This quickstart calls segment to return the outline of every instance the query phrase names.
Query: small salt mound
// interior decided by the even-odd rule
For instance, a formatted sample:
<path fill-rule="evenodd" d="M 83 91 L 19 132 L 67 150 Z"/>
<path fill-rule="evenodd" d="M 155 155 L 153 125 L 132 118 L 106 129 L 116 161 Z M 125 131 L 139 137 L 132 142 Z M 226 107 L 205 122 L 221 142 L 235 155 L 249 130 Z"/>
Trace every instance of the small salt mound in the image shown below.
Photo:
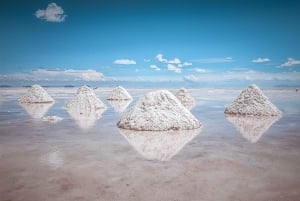
<path fill-rule="evenodd" d="M 128 106 L 131 102 L 131 100 L 108 100 L 108 101 L 112 107 L 113 107 L 116 112 L 121 112 L 125 111 Z"/>
<path fill-rule="evenodd" d="M 233 124 L 236 128 L 242 135 L 243 137 L 252 143 L 254 143 L 258 141 L 261 137 L 274 123 L 280 119 L 280 116 L 250 116 L 230 115 L 226 115 L 227 120 Z"/>
<path fill-rule="evenodd" d="M 117 123 L 118 127 L 126 129 L 134 130 L 147 131 L 155 131 L 178 130 L 189 130 L 199 128 L 201 125 L 199 121 L 192 115 L 190 111 L 183 106 L 180 102 L 173 94 L 166 90 L 157 90 L 159 91 L 150 92 L 140 99 L 135 106 L 134 106 L 122 116 L 121 120 Z"/>
<path fill-rule="evenodd" d="M 195 100 L 190 94 L 188 90 L 184 88 L 181 88 L 176 94 L 176 96 L 186 108 L 191 109 L 192 109 L 195 104 Z"/>
<path fill-rule="evenodd" d="M 128 93 L 126 89 L 120 86 L 118 86 L 114 88 L 111 95 L 106 99 L 109 100 L 128 100 L 132 99 L 131 95 Z"/>
<path fill-rule="evenodd" d="M 178 131 L 136 131 L 121 129 L 119 131 L 126 139 L 137 151 L 141 155 L 148 160 L 168 161 L 174 156 L 188 143 L 196 136 L 200 133 L 201 129 L 186 130 Z"/>
<path fill-rule="evenodd" d="M 238 98 L 233 102 L 230 106 L 226 107 L 225 112 L 227 114 L 247 115 L 268 116 L 272 116 L 281 115 L 281 111 L 278 110 L 263 93 L 260 89 L 260 88 L 255 85 L 250 85 L 246 90 L 242 91 Z"/>
<path fill-rule="evenodd" d="M 39 85 L 33 85 L 27 92 L 24 96 L 19 99 L 19 102 L 22 103 L 50 103 L 54 102 L 53 98 L 49 95 L 48 94 L 44 88 L 43 88 Z"/>
<path fill-rule="evenodd" d="M 100 99 L 96 97 L 94 90 L 90 88 L 87 86 L 81 86 L 77 91 L 77 92 L 73 98 L 66 105 L 68 112 L 73 119 L 75 119 L 77 124 L 83 129 L 87 129 L 94 125 L 95 121 L 100 118 L 102 113 L 105 111 L 106 107 Z"/>
<path fill-rule="evenodd" d="M 48 122 L 55 123 L 59 121 L 63 120 L 63 118 L 56 116 L 46 116 L 42 118 L 43 121 Z"/>
<path fill-rule="evenodd" d="M 35 104 L 29 103 L 20 103 L 20 104 L 32 118 L 37 119 L 39 119 L 43 117 L 52 106 L 55 103 L 33 103 Z"/>

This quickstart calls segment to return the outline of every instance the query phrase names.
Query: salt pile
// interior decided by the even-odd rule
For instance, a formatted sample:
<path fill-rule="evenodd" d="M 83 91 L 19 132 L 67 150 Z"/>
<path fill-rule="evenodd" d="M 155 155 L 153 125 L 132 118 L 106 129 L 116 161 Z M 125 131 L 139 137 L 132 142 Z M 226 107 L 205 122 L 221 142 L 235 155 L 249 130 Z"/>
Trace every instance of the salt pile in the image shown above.
<path fill-rule="evenodd" d="M 250 85 L 246 90 L 242 91 L 238 98 L 229 106 L 225 109 L 225 113 L 227 114 L 246 115 L 269 116 L 274 116 L 281 115 L 281 111 L 278 110 L 263 93 L 260 88 L 255 85 Z"/>
<path fill-rule="evenodd" d="M 199 128 L 201 125 L 199 121 L 192 115 L 190 111 L 183 106 L 180 102 L 173 94 L 166 90 L 159 90 L 157 91 L 149 92 L 137 102 L 137 104 L 124 114 L 121 119 L 117 124 L 119 128 L 134 130 L 147 131 L 156 131 L 179 130 L 189 130 Z"/>
<path fill-rule="evenodd" d="M 112 94 L 106 99 L 109 100 L 128 100 L 132 99 L 131 95 L 128 93 L 126 89 L 120 86 L 117 86 L 117 87 L 113 89 Z"/>
<path fill-rule="evenodd" d="M 174 131 L 136 131 L 121 129 L 118 130 L 125 138 L 136 150 L 141 156 L 148 160 L 168 161 L 174 156 L 188 143 L 196 136 L 200 133 L 201 129 Z"/>
<path fill-rule="evenodd" d="M 48 122 L 55 123 L 63 120 L 63 118 L 56 116 L 46 116 L 42 118 L 43 121 Z"/>
<path fill-rule="evenodd" d="M 76 122 L 79 126 L 81 128 L 85 130 L 93 126 L 96 120 L 100 118 L 102 113 L 106 110 L 106 107 L 100 99 L 96 97 L 94 90 L 90 88 L 87 86 L 81 86 L 77 91 L 77 92 L 73 98 L 68 102 L 66 106 L 69 114 Z"/>
<path fill-rule="evenodd" d="M 19 99 L 19 102 L 22 103 L 50 103 L 54 102 L 53 98 L 49 95 L 48 94 L 44 88 L 43 88 L 39 85 L 33 85 L 27 92 L 24 96 Z"/>
<path fill-rule="evenodd" d="M 51 107 L 54 103 L 24 103 L 20 103 L 20 104 L 32 118 L 37 119 L 39 119 L 43 117 Z"/>
<path fill-rule="evenodd" d="M 282 117 L 278 116 L 250 116 L 230 115 L 226 115 L 226 119 L 227 118 L 229 122 L 231 122 L 242 135 L 243 137 L 252 143 L 253 143 L 257 142 L 266 131 L 277 121 Z"/>
<path fill-rule="evenodd" d="M 176 97 L 180 100 L 183 105 L 189 109 L 192 109 L 195 104 L 195 100 L 190 94 L 188 90 L 184 88 L 182 88 L 176 93 Z"/>
<path fill-rule="evenodd" d="M 131 100 L 108 100 L 108 101 L 112 107 L 113 107 L 116 112 L 121 112 L 125 111 L 128 106 L 131 102 Z"/>

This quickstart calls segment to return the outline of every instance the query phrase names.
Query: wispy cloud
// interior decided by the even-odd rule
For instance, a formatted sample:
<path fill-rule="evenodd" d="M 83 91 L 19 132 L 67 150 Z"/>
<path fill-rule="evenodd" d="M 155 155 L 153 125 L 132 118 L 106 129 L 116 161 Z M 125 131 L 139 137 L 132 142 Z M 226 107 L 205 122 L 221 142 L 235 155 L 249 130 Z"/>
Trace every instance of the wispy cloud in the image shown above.
<path fill-rule="evenodd" d="M 203 73 L 207 72 L 206 69 L 200 68 L 196 68 L 194 69 L 196 72 Z"/>
<path fill-rule="evenodd" d="M 202 63 L 225 63 L 232 62 L 234 61 L 232 57 L 217 58 L 216 56 L 216 58 L 212 58 L 196 59 L 192 60 L 193 62 Z"/>
<path fill-rule="evenodd" d="M 164 58 L 163 59 L 163 54 L 157 54 L 156 57 L 157 60 L 164 63 L 167 63 L 168 60 Z"/>
<path fill-rule="evenodd" d="M 156 65 L 150 65 L 150 68 L 156 70 L 156 71 L 160 71 L 161 69 Z"/>
<path fill-rule="evenodd" d="M 150 59 L 144 59 L 144 62 L 150 62 L 152 60 Z"/>
<path fill-rule="evenodd" d="M 255 63 L 259 63 L 268 62 L 271 60 L 268 58 L 264 57 L 260 57 L 256 59 L 253 59 L 252 62 Z"/>
<path fill-rule="evenodd" d="M 67 15 L 64 14 L 64 10 L 59 6 L 55 3 L 50 3 L 45 10 L 40 9 L 35 12 L 35 16 L 40 19 L 45 20 L 49 22 L 63 22 L 65 19 Z"/>
<path fill-rule="evenodd" d="M 173 71 L 177 73 L 181 73 L 181 68 L 180 68 L 173 64 L 167 64 L 167 66 L 168 70 Z"/>
<path fill-rule="evenodd" d="M 84 70 L 62 69 L 38 69 L 36 70 L 32 70 L 31 72 L 27 73 L 18 73 L 5 75 L 1 75 L 0 79 L 5 80 L 18 80 L 37 81 L 75 81 L 79 80 L 88 81 L 98 81 L 103 80 L 104 77 L 103 74 L 94 70 Z"/>
<path fill-rule="evenodd" d="M 288 60 L 284 63 L 279 66 L 282 67 L 291 67 L 295 65 L 299 65 L 300 64 L 300 60 L 299 60 L 292 58 L 288 58 Z"/>
<path fill-rule="evenodd" d="M 168 60 L 167 63 L 172 64 L 180 64 L 181 62 L 179 58 L 175 58 L 172 60 Z"/>
<path fill-rule="evenodd" d="M 131 65 L 136 64 L 136 61 L 128 59 L 118 59 L 114 61 L 115 64 L 126 65 Z"/>

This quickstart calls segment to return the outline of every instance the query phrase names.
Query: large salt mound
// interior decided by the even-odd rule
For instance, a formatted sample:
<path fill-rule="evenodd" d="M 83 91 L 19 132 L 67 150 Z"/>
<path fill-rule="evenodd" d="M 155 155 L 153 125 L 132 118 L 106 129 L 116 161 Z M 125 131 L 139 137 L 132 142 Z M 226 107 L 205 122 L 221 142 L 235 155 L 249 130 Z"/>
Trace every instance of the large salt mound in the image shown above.
<path fill-rule="evenodd" d="M 82 129 L 87 129 L 94 125 L 95 121 L 100 118 L 102 113 L 105 111 L 106 107 L 100 99 L 96 97 L 94 90 L 90 88 L 87 86 L 81 86 L 77 91 L 77 92 L 73 98 L 68 102 L 66 106 L 68 111 L 70 115 Z"/>
<path fill-rule="evenodd" d="M 195 104 L 195 100 L 190 94 L 188 90 L 184 88 L 181 88 L 176 94 L 176 96 L 186 108 L 191 109 L 192 109 Z"/>
<path fill-rule="evenodd" d="M 247 115 L 268 116 L 272 116 L 281 115 L 281 111 L 278 110 L 263 93 L 260 89 L 260 88 L 255 85 L 250 85 L 246 90 L 242 91 L 238 98 L 233 102 L 230 106 L 226 107 L 225 112 L 226 114 Z"/>
<path fill-rule="evenodd" d="M 126 89 L 120 86 L 118 86 L 114 88 L 111 95 L 106 99 L 109 100 L 128 100 L 132 99 L 131 95 L 128 93 Z"/>
<path fill-rule="evenodd" d="M 274 123 L 280 119 L 280 116 L 250 116 L 230 115 L 226 115 L 227 120 L 233 124 L 236 128 L 242 135 L 243 137 L 252 143 L 254 143 L 258 141 L 261 137 Z"/>
<path fill-rule="evenodd" d="M 186 130 L 178 131 L 136 131 L 121 129 L 119 131 L 126 139 L 142 156 L 148 160 L 152 160 L 167 161 L 171 159 L 175 155 L 188 143 L 196 136 L 200 133 L 201 129 Z"/>
<path fill-rule="evenodd" d="M 49 95 L 48 94 L 44 88 L 43 88 L 39 85 L 33 85 L 27 92 L 24 96 L 19 99 L 19 102 L 22 103 L 50 103 L 54 102 L 53 98 Z"/>
<path fill-rule="evenodd" d="M 159 91 L 150 92 L 140 99 L 135 106 L 134 106 L 122 116 L 121 120 L 117 123 L 118 127 L 125 129 L 145 131 L 155 131 L 178 130 L 189 130 L 199 128 L 201 125 L 199 121 L 191 114 L 189 110 L 184 107 L 180 102 L 173 94 L 166 90 L 157 90 Z"/>

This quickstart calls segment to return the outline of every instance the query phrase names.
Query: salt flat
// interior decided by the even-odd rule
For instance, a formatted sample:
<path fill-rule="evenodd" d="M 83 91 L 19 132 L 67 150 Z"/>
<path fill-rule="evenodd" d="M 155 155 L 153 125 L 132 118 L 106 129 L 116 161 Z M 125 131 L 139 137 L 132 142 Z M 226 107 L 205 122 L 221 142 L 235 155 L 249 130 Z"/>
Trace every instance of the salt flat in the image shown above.
<path fill-rule="evenodd" d="M 77 88 L 46 88 L 50 96 L 55 99 L 55 104 L 45 107 L 32 108 L 21 105 L 17 102 L 18 98 L 26 93 L 27 88 L 2 88 L 0 94 L 0 200 L 27 201 L 42 201 L 93 200 L 114 201 L 123 200 L 138 201 L 142 200 L 187 201 L 197 200 L 210 201 L 226 201 L 297 200 L 300 196 L 300 123 L 300 93 L 290 89 L 267 89 L 263 92 L 283 113 L 281 118 L 273 121 L 261 121 L 250 130 L 255 119 L 244 121 L 238 119 L 233 121 L 228 120 L 224 114 L 224 108 L 236 98 L 242 89 L 189 89 L 190 94 L 195 98 L 196 104 L 190 112 L 203 123 L 200 131 L 181 137 L 180 133 L 164 135 L 160 132 L 156 140 L 155 135 L 138 135 L 138 133 L 120 132 L 116 125 L 125 110 L 116 111 L 105 98 L 111 93 L 111 88 L 97 88 L 96 94 L 108 107 L 101 115 L 87 121 L 83 129 L 84 120 L 80 121 L 69 114 L 64 107 L 76 92 Z M 132 106 L 141 96 L 152 89 L 127 89 L 133 98 L 128 107 Z M 42 120 L 40 116 L 62 116 L 62 121 L 51 123 Z M 162 141 L 171 142 L 164 147 Z M 170 89 L 175 94 L 178 89 Z M 253 134 L 255 140 L 249 138 Z"/>

